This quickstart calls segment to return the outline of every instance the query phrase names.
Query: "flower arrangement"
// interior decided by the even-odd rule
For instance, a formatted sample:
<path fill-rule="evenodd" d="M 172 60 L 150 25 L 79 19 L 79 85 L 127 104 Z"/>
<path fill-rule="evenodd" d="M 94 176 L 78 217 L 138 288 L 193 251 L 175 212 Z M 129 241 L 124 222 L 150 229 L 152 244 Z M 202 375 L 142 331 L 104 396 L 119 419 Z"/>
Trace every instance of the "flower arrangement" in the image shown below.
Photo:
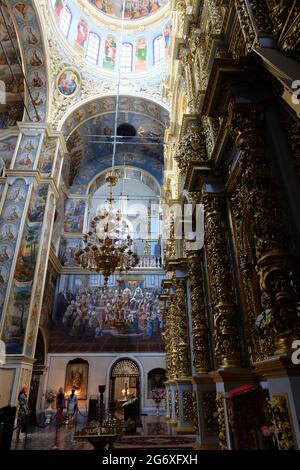
<path fill-rule="evenodd" d="M 56 396 L 57 394 L 55 390 L 51 389 L 48 389 L 45 394 L 45 399 L 48 404 L 51 404 L 54 400 L 55 402 Z"/>

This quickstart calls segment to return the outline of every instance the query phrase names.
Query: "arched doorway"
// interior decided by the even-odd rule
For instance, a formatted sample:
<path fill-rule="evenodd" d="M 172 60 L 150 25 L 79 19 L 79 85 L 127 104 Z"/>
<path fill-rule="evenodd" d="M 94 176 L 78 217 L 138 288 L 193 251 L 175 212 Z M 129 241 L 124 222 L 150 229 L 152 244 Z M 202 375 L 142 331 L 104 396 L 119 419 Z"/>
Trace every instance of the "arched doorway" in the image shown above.
<path fill-rule="evenodd" d="M 122 406 L 127 399 L 132 396 L 137 396 L 140 400 L 140 373 L 138 365 L 132 360 L 128 358 L 124 358 L 117 361 L 113 366 L 111 370 L 110 377 L 110 407 L 118 413 L 122 414 Z"/>

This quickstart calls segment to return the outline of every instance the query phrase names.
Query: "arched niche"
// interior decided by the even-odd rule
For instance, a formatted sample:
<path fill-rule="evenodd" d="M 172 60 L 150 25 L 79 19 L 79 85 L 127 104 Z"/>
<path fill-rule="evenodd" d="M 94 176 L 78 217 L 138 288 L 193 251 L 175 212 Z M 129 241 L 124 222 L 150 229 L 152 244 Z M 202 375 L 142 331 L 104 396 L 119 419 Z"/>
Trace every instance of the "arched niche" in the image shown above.
<path fill-rule="evenodd" d="M 148 398 L 152 398 L 152 391 L 156 389 L 164 389 L 165 386 L 164 383 L 166 380 L 166 373 L 165 369 L 161 368 L 154 368 L 148 372 L 147 380 L 147 384 Z"/>
<path fill-rule="evenodd" d="M 110 400 L 110 408 L 119 412 L 122 412 L 122 405 L 129 397 L 134 396 L 138 397 L 141 402 L 140 392 L 141 394 L 141 376 L 139 367 L 133 359 L 124 357 L 125 358 L 118 359 L 113 365 L 110 372 L 110 388 L 109 392 Z"/>
<path fill-rule="evenodd" d="M 35 1 L 29 0 L 23 3 L 11 0 L 7 0 L 0 8 L 6 8 L 9 14 L 13 28 L 12 33 L 8 34 L 10 43 L 15 42 L 13 49 L 15 50 L 19 48 L 20 54 L 16 61 L 16 65 L 19 69 L 19 74 L 23 79 L 25 75 L 27 80 L 23 80 L 24 86 L 24 103 L 25 101 L 23 121 L 41 122 L 46 121 L 49 107 L 48 68 L 45 45 L 45 35 L 41 26 L 41 17 Z M 15 80 L 13 85 L 17 86 Z M 9 51 L 8 45 L 6 50 Z"/>

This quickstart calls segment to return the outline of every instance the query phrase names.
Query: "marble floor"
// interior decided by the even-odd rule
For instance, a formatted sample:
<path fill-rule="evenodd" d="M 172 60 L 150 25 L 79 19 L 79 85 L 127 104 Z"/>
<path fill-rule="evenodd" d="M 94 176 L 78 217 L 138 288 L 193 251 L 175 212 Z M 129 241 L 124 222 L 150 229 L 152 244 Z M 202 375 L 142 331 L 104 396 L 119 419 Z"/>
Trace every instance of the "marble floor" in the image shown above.
<path fill-rule="evenodd" d="M 172 448 L 191 449 L 196 438 L 192 435 L 186 436 L 178 436 L 173 428 L 163 416 L 154 416 L 142 416 L 141 421 L 141 426 L 137 428 L 135 433 L 131 434 L 124 434 L 114 445 L 114 449 L 121 449 L 166 448 Z M 11 450 L 91 450 L 94 448 L 87 442 L 79 442 L 74 439 L 74 432 L 86 426 L 86 419 L 79 415 L 76 423 L 61 426 L 58 429 L 54 423 L 45 426 L 44 419 L 40 419 L 37 426 L 29 427 L 27 436 L 19 441 L 16 440 L 16 435 L 13 436 Z"/>

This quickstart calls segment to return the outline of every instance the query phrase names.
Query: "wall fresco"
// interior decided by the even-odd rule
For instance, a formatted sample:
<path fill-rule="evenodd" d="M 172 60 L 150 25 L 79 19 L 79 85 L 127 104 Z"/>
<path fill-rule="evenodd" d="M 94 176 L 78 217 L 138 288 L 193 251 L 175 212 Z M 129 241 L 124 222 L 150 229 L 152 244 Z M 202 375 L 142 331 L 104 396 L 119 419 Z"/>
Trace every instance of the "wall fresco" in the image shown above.
<path fill-rule="evenodd" d="M 20 169 L 24 170 L 29 169 L 33 169 L 37 152 L 42 136 L 42 134 L 33 134 L 32 132 L 27 134 L 27 133 L 22 135 L 17 154 L 14 166 L 14 169 Z"/>
<path fill-rule="evenodd" d="M 61 240 L 59 252 L 59 258 L 62 265 L 66 267 L 74 267 L 78 266 L 78 265 L 75 260 L 75 255 L 76 251 L 82 247 L 82 239 L 80 238 L 71 238 L 63 237 Z"/>
<path fill-rule="evenodd" d="M 18 354 L 22 353 L 27 321 L 28 317 L 35 270 L 39 248 L 43 218 L 48 192 L 47 185 L 43 184 L 37 186 L 33 191 L 30 200 L 28 213 L 26 218 L 16 264 L 14 276 L 9 296 L 2 339 L 6 342 L 6 350 L 8 354 Z"/>
<path fill-rule="evenodd" d="M 56 303 L 56 307 L 53 320 L 55 325 L 51 334 L 51 341 L 50 350 L 59 351 L 70 344 L 75 351 L 95 350 L 102 351 L 159 351 L 163 350 L 161 335 L 163 328 L 163 302 L 159 301 L 158 296 L 161 291 L 160 285 L 163 275 L 148 275 L 128 274 L 121 280 L 117 281 L 118 276 L 112 276 L 109 286 L 105 288 L 101 286 L 101 276 L 71 276 L 65 275 L 61 276 Z M 120 308 L 113 308 L 118 301 Z"/>
<path fill-rule="evenodd" d="M 17 121 L 22 121 L 24 107 L 22 101 L 24 94 L 24 83 L 22 75 L 22 71 L 19 65 L 21 60 L 17 36 L 10 13 L 10 9 L 6 2 L 1 1 L 0 30 L 0 37 L 2 46 L 0 50 L 0 80 L 5 86 L 5 103 L 1 98 L 0 103 L 0 129 L 6 128 L 9 126 L 15 126 Z M 13 68 L 14 75 L 10 72 Z"/>
<path fill-rule="evenodd" d="M 14 136 L 10 137 L 0 141 L 0 155 L 4 162 L 6 170 L 10 167 L 11 161 L 13 156 L 17 141 L 17 136 Z"/>
<path fill-rule="evenodd" d="M 142 38 L 137 39 L 136 43 L 135 54 L 136 61 L 135 62 L 135 70 L 137 71 L 141 71 L 146 70 L 147 66 L 147 42 L 145 37 L 140 37 Z"/>
<path fill-rule="evenodd" d="M 25 58 L 24 71 L 29 78 L 28 82 L 32 99 L 28 97 L 28 106 L 29 116 L 25 115 L 25 120 L 32 120 L 35 122 L 39 122 L 45 119 L 47 107 L 47 87 L 45 74 L 44 53 L 39 24 L 32 1 L 30 0 L 19 2 L 15 0 L 10 0 L 8 3 L 13 10 L 20 38 L 23 38 L 20 42 L 23 50 L 23 57 Z"/>
<path fill-rule="evenodd" d="M 125 5 L 124 18 L 127 20 L 131 20 L 140 19 L 157 12 L 157 11 L 168 3 L 168 0 L 126 0 Z M 120 19 L 122 18 L 123 10 L 123 0 L 87 0 L 99 10 L 107 15 Z"/>
<path fill-rule="evenodd" d="M 105 40 L 104 50 L 103 67 L 110 70 L 114 70 L 115 69 L 116 57 L 117 48 L 116 41 L 115 37 L 112 35 L 108 35 Z"/>
<path fill-rule="evenodd" d="M 0 219 L 0 319 L 2 314 L 10 271 L 12 264 L 18 236 L 19 229 L 28 191 L 28 183 L 23 179 L 17 178 L 8 188 Z"/>
<path fill-rule="evenodd" d="M 64 232 L 83 232 L 84 217 L 86 204 L 85 200 L 72 199 L 68 199 L 65 204 Z"/>
<path fill-rule="evenodd" d="M 25 353 L 29 357 L 34 355 L 34 348 L 38 331 L 39 323 L 38 319 L 40 314 L 42 298 L 43 298 L 44 286 L 46 276 L 50 243 L 50 238 L 52 230 L 55 208 L 54 194 L 50 194 L 49 198 L 47 214 L 44 223 L 44 227 L 42 237 L 42 242 L 38 272 L 36 278 L 38 281 L 35 285 L 35 291 L 32 295 L 34 300 L 33 303 L 30 319 L 28 323 L 28 332 Z"/>
<path fill-rule="evenodd" d="M 54 161 L 57 144 L 57 139 L 55 138 L 48 138 L 50 139 L 45 138 L 44 141 L 39 160 L 38 167 L 41 172 L 44 176 L 50 176 L 52 172 L 53 164 Z"/>

